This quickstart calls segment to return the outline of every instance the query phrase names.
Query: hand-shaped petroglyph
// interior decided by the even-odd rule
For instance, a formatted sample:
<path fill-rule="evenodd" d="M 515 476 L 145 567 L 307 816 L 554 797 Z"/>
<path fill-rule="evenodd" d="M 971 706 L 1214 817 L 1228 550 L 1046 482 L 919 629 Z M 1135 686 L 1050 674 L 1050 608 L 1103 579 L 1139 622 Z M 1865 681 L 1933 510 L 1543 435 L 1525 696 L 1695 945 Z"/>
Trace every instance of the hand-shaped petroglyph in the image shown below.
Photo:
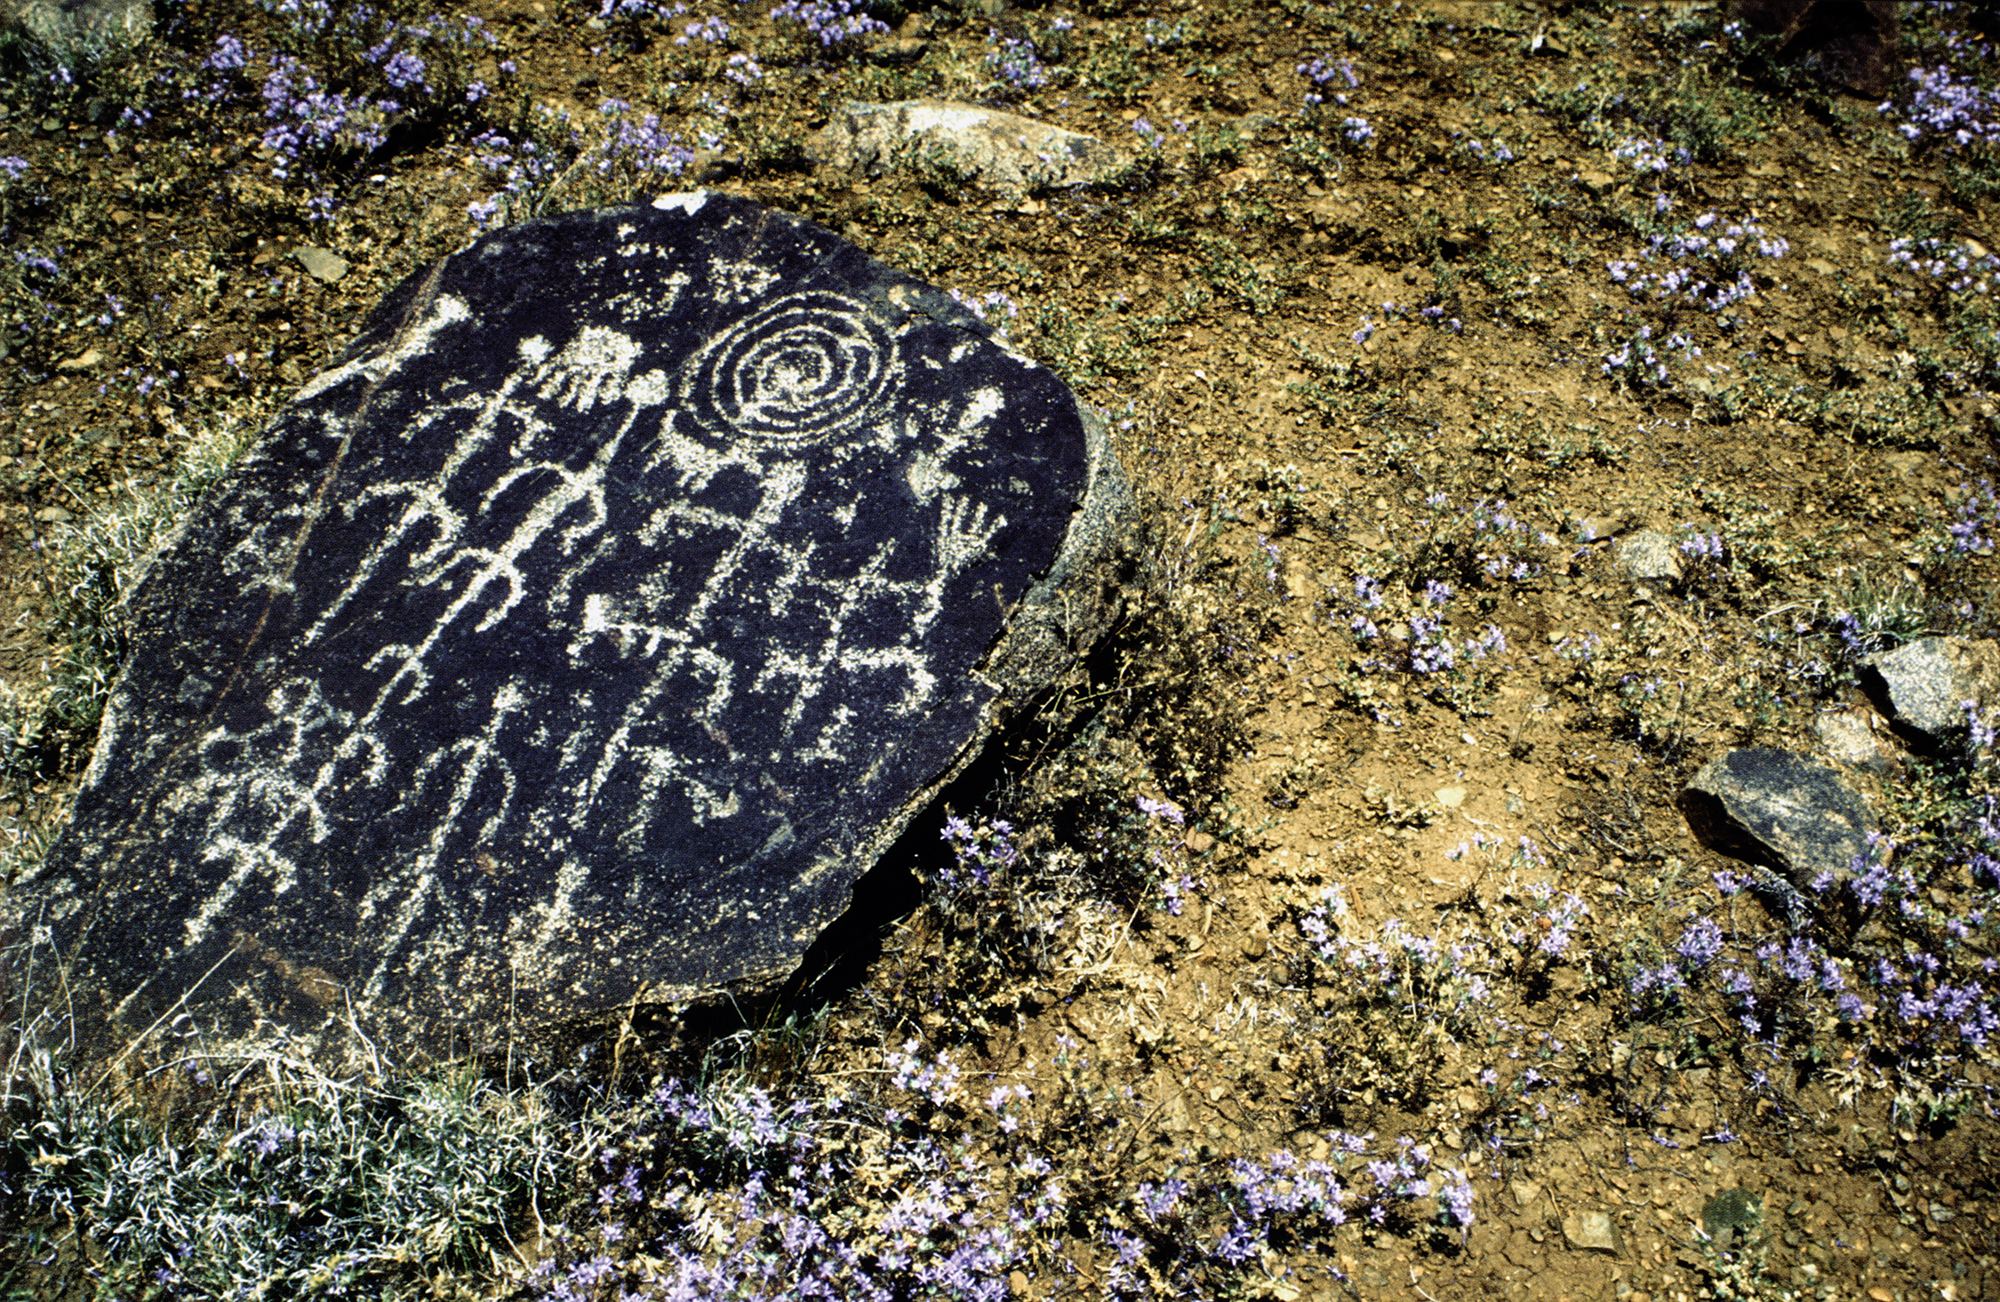
<path fill-rule="evenodd" d="M 937 545 L 937 556 L 943 568 L 955 575 L 984 552 L 992 539 L 1006 523 L 1005 517 L 984 503 L 953 495 L 946 495 L 939 522 Z"/>
<path fill-rule="evenodd" d="M 616 401 L 624 396 L 624 384 L 641 352 L 640 344 L 629 337 L 604 327 L 585 327 L 538 376 L 536 390 L 543 399 L 565 405 L 579 411 L 588 411 L 600 401 Z"/>

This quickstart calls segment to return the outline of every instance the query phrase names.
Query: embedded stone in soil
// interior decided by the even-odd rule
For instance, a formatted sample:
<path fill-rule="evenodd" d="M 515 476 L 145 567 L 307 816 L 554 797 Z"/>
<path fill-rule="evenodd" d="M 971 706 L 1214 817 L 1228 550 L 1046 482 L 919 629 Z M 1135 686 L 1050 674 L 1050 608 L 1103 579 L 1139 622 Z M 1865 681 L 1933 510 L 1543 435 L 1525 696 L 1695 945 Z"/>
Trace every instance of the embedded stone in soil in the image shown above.
<path fill-rule="evenodd" d="M 1699 769 L 1681 796 L 1681 806 L 1695 834 L 1720 853 L 1782 869 L 1798 888 L 1825 872 L 1843 881 L 1868 850 L 1868 835 L 1876 825 L 1862 798 L 1828 764 L 1770 747 L 1733 750 Z"/>
<path fill-rule="evenodd" d="M 1092 137 L 976 105 L 946 101 L 920 100 L 884 104 L 850 103 L 835 114 L 833 120 L 806 143 L 810 156 L 827 165 L 878 177 L 896 166 L 923 160 L 1004 191 L 1025 194 L 1032 190 L 1073 187 L 1102 180 L 1130 162 L 1130 155 Z"/>
<path fill-rule="evenodd" d="M 1925 637 L 1861 660 L 1859 676 L 1862 685 L 1898 730 L 1925 749 L 1936 750 L 1965 740 L 1972 721 L 1967 707 L 1980 708 L 2000 697 L 2000 642 L 1949 637 Z"/>

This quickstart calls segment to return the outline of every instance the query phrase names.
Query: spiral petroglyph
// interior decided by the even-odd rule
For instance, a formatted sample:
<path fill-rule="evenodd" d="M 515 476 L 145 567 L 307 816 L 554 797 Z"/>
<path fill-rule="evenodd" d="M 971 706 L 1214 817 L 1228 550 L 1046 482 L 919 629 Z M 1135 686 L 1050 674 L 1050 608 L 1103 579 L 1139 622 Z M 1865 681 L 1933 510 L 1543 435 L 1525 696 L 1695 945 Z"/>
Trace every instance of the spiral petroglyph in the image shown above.
<path fill-rule="evenodd" d="M 878 418 L 901 369 L 895 339 L 860 301 L 830 292 L 810 292 L 781 298 L 718 337 L 695 358 L 679 389 L 685 409 L 712 433 L 728 438 L 747 437 L 774 444 L 799 444 L 838 437 Z"/>

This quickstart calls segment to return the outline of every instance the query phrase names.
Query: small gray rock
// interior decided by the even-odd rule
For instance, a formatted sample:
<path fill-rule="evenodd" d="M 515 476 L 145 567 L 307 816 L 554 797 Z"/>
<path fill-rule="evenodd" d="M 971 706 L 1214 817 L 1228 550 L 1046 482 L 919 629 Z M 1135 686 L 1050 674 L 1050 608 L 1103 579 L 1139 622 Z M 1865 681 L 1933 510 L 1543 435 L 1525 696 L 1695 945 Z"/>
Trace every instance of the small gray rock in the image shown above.
<path fill-rule="evenodd" d="M 1571 1247 L 1580 1250 L 1600 1252 L 1615 1256 L 1619 1254 L 1620 1248 L 1615 1226 L 1610 1215 L 1603 1211 L 1579 1211 L 1565 1217 L 1561 1225 L 1565 1236 Z"/>
<path fill-rule="evenodd" d="M 333 283 L 342 278 L 350 268 L 349 262 L 330 250 L 314 246 L 297 249 L 293 256 L 309 275 L 325 283 Z"/>
<path fill-rule="evenodd" d="M 1002 190 L 1023 194 L 1035 189 L 1075 186 L 1102 179 L 1127 163 L 1129 156 L 1097 139 L 1015 115 L 950 101 L 920 100 L 884 104 L 850 103 L 806 143 L 807 154 L 820 163 L 875 176 L 913 165 L 933 164 Z"/>
<path fill-rule="evenodd" d="M 1641 582 L 1673 584 L 1680 579 L 1682 571 L 1680 554 L 1672 539 L 1657 531 L 1645 529 L 1618 542 L 1616 554 L 1620 564 L 1632 578 Z"/>
<path fill-rule="evenodd" d="M 1922 745 L 1937 747 L 1951 745 L 1967 737 L 1969 726 L 1966 703 L 1985 703 L 2000 696 L 2000 649 L 1992 640 L 1972 641 L 1957 638 L 1925 637 L 1893 650 L 1866 657 L 1861 663 L 1859 676 L 1864 689 L 1894 725 Z"/>
<path fill-rule="evenodd" d="M 1855 861 L 1866 853 L 1875 822 L 1862 799 L 1829 765 L 1789 752 L 1765 747 L 1733 750 L 1699 770 L 1682 794 L 1680 804 L 1695 835 L 1717 852 L 1781 869 L 1800 887 L 1825 871 L 1844 881 Z"/>
<path fill-rule="evenodd" d="M 1856 767 L 1879 772 L 1887 767 L 1887 758 L 1879 741 L 1869 725 L 1869 714 L 1865 710 L 1835 708 L 1822 711 L 1815 719 L 1814 729 L 1827 753 L 1837 761 Z"/>
<path fill-rule="evenodd" d="M 1763 1226 L 1763 1202 L 1755 1195 L 1739 1187 L 1720 1191 L 1705 1202 L 1702 1212 L 1703 1232 L 1719 1242 L 1725 1239 L 1744 1240 L 1751 1238 Z"/>

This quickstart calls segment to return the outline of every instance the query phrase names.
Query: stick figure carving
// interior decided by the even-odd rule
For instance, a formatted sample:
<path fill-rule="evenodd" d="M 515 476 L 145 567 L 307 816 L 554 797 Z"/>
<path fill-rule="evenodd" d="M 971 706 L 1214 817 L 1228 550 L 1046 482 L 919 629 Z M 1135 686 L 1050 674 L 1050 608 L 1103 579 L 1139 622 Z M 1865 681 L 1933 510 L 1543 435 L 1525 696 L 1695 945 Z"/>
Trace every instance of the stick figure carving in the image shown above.
<path fill-rule="evenodd" d="M 140 635 L 72 825 L 8 908 L 32 908 L 101 1008 L 106 1042 L 178 1007 L 221 1036 L 267 1027 L 337 1037 L 328 990 L 354 1002 L 353 1026 L 412 1051 L 437 1051 L 506 1023 L 585 1015 L 639 997 L 681 996 L 779 977 L 851 898 L 852 884 L 984 734 L 1001 688 L 985 667 L 1009 632 L 1010 611 L 1069 556 L 1073 522 L 1098 480 L 1082 417 L 1069 392 L 951 301 L 796 219 L 714 195 L 683 195 L 647 207 L 568 215 L 496 233 L 406 283 L 376 310 L 346 358 L 303 390 L 155 568 L 134 604 Z"/>

